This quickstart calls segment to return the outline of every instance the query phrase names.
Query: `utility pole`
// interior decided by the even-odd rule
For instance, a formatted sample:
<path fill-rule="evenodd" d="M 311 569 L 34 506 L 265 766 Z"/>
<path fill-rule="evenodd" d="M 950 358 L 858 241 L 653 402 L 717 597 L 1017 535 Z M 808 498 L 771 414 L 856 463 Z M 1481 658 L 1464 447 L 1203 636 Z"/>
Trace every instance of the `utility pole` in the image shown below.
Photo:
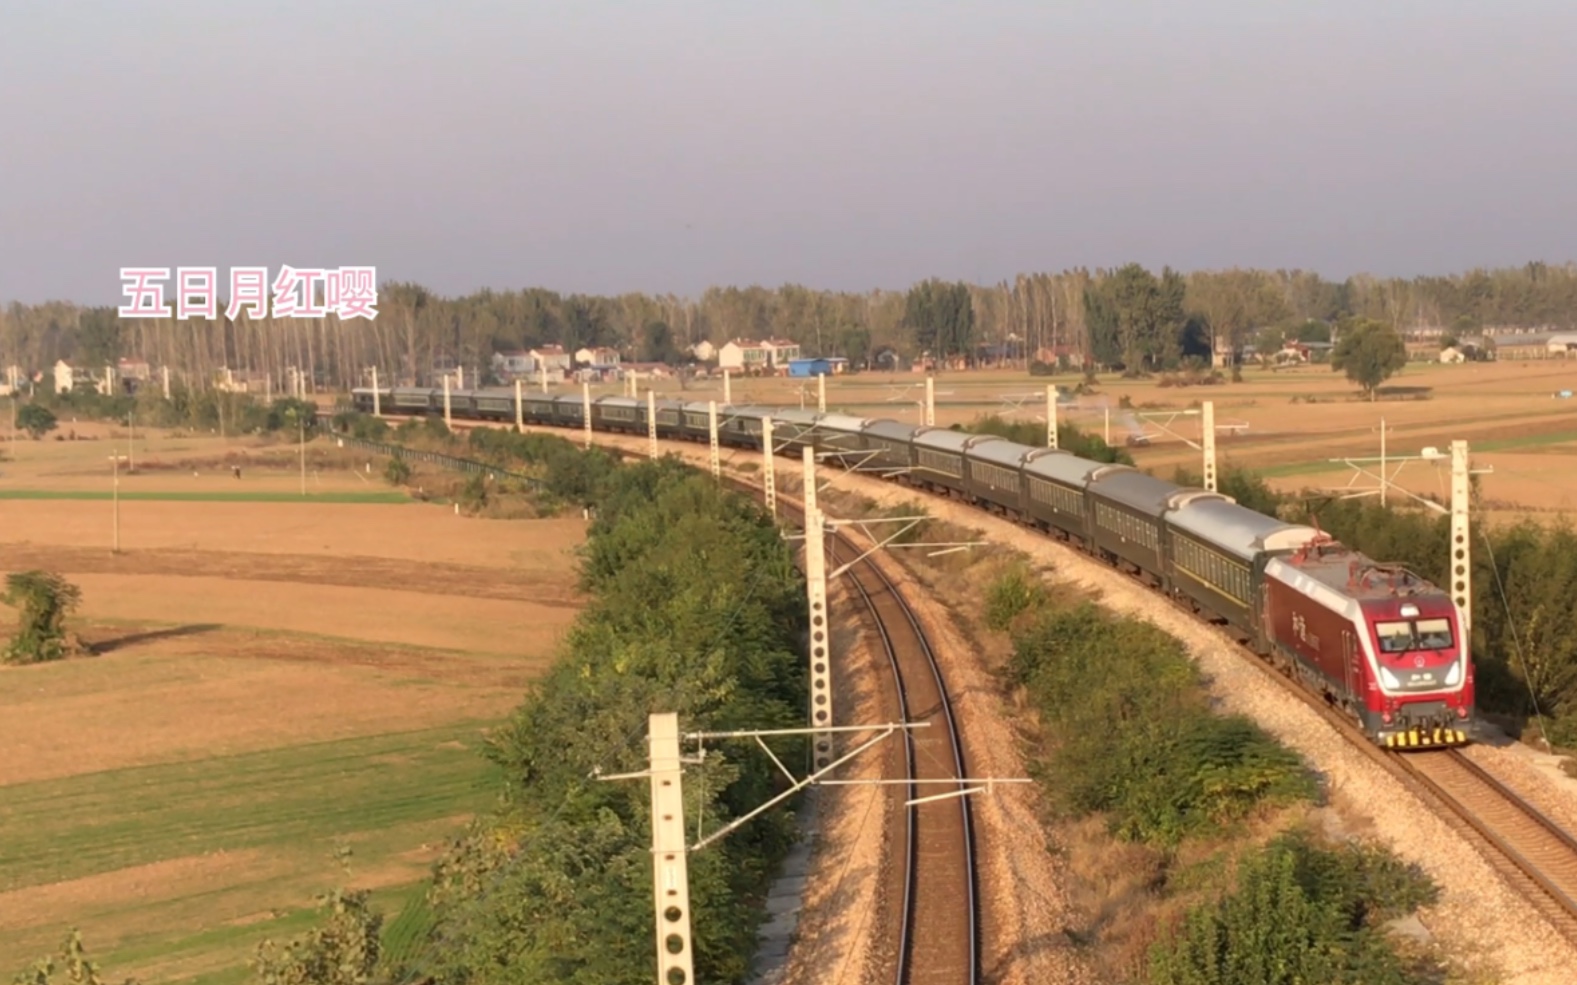
<path fill-rule="evenodd" d="M 515 411 L 515 421 L 517 433 L 523 430 L 523 405 L 522 382 L 517 377 L 514 381 Z"/>
<path fill-rule="evenodd" d="M 305 443 L 304 432 L 305 414 L 298 414 L 299 451 L 301 496 L 306 497 L 307 491 L 305 461 Z"/>
<path fill-rule="evenodd" d="M 171 400 L 170 386 L 169 367 L 166 365 L 161 367 L 163 386 L 163 397 L 167 401 Z"/>
<path fill-rule="evenodd" d="M 456 370 L 456 379 L 457 389 L 461 390 L 465 389 L 463 365 L 457 365 Z"/>
<path fill-rule="evenodd" d="M 1105 444 L 1109 447 L 1111 446 L 1110 409 L 1109 405 L 1104 408 L 1104 422 L 1103 439 Z"/>
<path fill-rule="evenodd" d="M 451 413 L 451 404 L 450 377 L 448 373 L 442 374 L 443 392 L 443 399 L 444 419 L 446 427 L 450 427 L 452 422 Z"/>
<path fill-rule="evenodd" d="M 810 723 L 813 728 L 830 729 L 835 725 L 833 713 L 829 623 L 827 613 L 827 579 L 823 516 L 819 508 L 814 448 L 807 445 L 802 450 L 804 475 L 805 547 L 805 564 L 811 636 L 809 652 L 810 672 Z M 813 737 L 813 761 L 817 770 L 824 769 L 832 760 L 832 735 L 830 731 L 817 731 Z"/>
<path fill-rule="evenodd" d="M 1387 448 L 1386 422 L 1382 416 L 1380 424 L 1380 455 L 1379 470 L 1382 477 L 1388 475 L 1386 466 Z M 1387 506 L 1387 482 L 1382 481 L 1379 493 L 1379 500 L 1382 507 Z"/>
<path fill-rule="evenodd" d="M 1054 384 L 1048 384 L 1046 390 L 1047 448 L 1057 449 L 1059 445 L 1057 414 L 1057 399 L 1056 388 Z"/>
<path fill-rule="evenodd" d="M 770 415 L 764 415 L 762 419 L 763 485 L 765 504 L 771 516 L 776 518 L 775 459 L 772 432 L 772 421 Z"/>
<path fill-rule="evenodd" d="M 134 461 L 134 442 L 135 438 L 134 423 L 134 408 L 128 415 L 128 453 L 127 457 L 128 465 L 128 474 L 134 474 L 135 470 Z"/>
<path fill-rule="evenodd" d="M 271 371 L 265 374 L 265 403 L 272 404 L 272 394 Z"/>
<path fill-rule="evenodd" d="M 1452 475 L 1451 482 L 1450 530 L 1452 546 L 1451 577 L 1451 595 L 1460 612 L 1463 640 L 1470 640 L 1471 604 L 1470 481 L 1468 442 L 1456 439 L 1451 446 Z"/>
<path fill-rule="evenodd" d="M 547 370 L 545 362 L 539 364 L 539 376 L 541 392 L 546 395 L 549 391 Z"/>
<path fill-rule="evenodd" d="M 118 479 L 121 456 L 114 455 L 110 456 L 112 462 L 112 518 L 113 530 L 112 553 L 119 554 L 120 550 L 118 494 Z"/>
<path fill-rule="evenodd" d="M 652 460 L 656 460 L 659 456 L 658 437 L 655 400 L 655 390 L 648 389 L 647 411 L 648 415 L 648 425 L 649 455 Z"/>
<path fill-rule="evenodd" d="M 717 408 L 717 401 L 709 401 L 709 422 L 710 464 L 711 471 L 714 478 L 720 478 L 720 459 Z"/>
<path fill-rule="evenodd" d="M 591 402 L 589 387 L 589 381 L 583 380 L 583 390 L 582 395 L 583 401 L 583 424 L 585 447 L 589 450 L 592 445 L 592 425 Z"/>
<path fill-rule="evenodd" d="M 817 374 L 818 386 L 818 411 L 822 413 L 826 412 L 826 374 Z"/>
<path fill-rule="evenodd" d="M 378 371 L 376 366 L 371 367 L 372 379 L 373 401 L 373 412 L 375 417 L 381 417 L 381 398 L 379 390 Z"/>
<path fill-rule="evenodd" d="M 682 765 L 677 713 L 652 714 L 649 719 L 649 745 L 654 903 L 656 918 L 656 950 L 660 984 L 693 982 L 692 942 L 682 784 Z"/>
<path fill-rule="evenodd" d="M 846 727 L 835 731 L 875 733 L 847 753 L 801 779 L 794 776 L 765 743 L 765 738 L 807 734 L 808 729 L 781 729 L 681 734 L 676 713 L 650 713 L 648 729 L 648 768 L 640 772 L 606 775 L 595 769 L 590 776 L 600 781 L 648 780 L 651 796 L 654 917 L 657 985 L 693 985 L 692 926 L 689 903 L 688 854 L 706 848 L 801 791 L 820 782 L 828 774 L 900 731 L 930 727 L 928 722 Z M 683 787 L 683 766 L 705 763 L 705 741 L 753 739 L 789 778 L 790 787 L 703 837 L 698 826 L 696 843 L 686 844 Z M 682 754 L 680 739 L 695 740 L 699 755 L 689 759 Z M 908 785 L 922 781 L 845 781 L 846 784 L 897 783 Z M 972 781 L 960 778 L 944 781 L 952 786 Z M 985 782 L 1031 782 L 1028 778 Z M 986 789 L 990 786 L 962 791 L 961 795 Z"/>
<path fill-rule="evenodd" d="M 1203 466 L 1204 488 L 1212 492 L 1217 491 L 1217 468 L 1213 401 L 1202 401 L 1201 434 L 1201 441 L 1203 448 Z"/>
<path fill-rule="evenodd" d="M 1450 453 L 1451 479 L 1451 500 L 1448 508 L 1397 485 L 1396 491 L 1434 512 L 1448 514 L 1450 518 L 1451 561 L 1449 592 L 1459 611 L 1463 636 L 1466 640 L 1471 624 L 1471 475 L 1492 473 L 1492 468 L 1475 469 L 1471 468 L 1468 441 L 1452 441 Z M 1408 461 L 1420 460 L 1438 463 L 1445 457 L 1436 447 L 1425 447 L 1419 456 L 1381 456 L 1382 470 L 1377 476 L 1364 465 L 1378 460 L 1353 458 L 1329 460 L 1345 464 L 1355 471 L 1347 486 L 1329 490 L 1345 494 L 1341 498 L 1353 498 L 1370 495 L 1376 490 L 1351 487 L 1359 476 L 1378 480 L 1380 493 L 1393 484 L 1392 477 L 1383 470 L 1391 463 L 1399 463 L 1397 471 Z"/>
<path fill-rule="evenodd" d="M 727 370 L 723 370 L 723 380 L 724 406 L 732 406 L 731 385 L 731 373 Z"/>
<path fill-rule="evenodd" d="M 927 375 L 925 389 L 924 426 L 930 427 L 935 426 L 934 376 Z"/>

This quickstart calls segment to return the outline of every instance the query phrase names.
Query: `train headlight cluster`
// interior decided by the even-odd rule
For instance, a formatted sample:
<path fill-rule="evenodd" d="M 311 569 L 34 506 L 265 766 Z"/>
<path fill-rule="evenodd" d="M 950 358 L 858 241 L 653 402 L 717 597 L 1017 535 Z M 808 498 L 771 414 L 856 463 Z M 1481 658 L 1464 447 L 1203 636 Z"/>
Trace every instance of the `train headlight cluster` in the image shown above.
<path fill-rule="evenodd" d="M 1460 683 L 1462 675 L 1462 665 L 1461 661 L 1455 661 L 1451 666 L 1446 676 L 1444 683 L 1448 686 L 1455 686 Z"/>
<path fill-rule="evenodd" d="M 1386 668 L 1380 667 L 1380 676 L 1382 684 L 1388 689 L 1397 690 L 1401 688 L 1401 682 Z"/>

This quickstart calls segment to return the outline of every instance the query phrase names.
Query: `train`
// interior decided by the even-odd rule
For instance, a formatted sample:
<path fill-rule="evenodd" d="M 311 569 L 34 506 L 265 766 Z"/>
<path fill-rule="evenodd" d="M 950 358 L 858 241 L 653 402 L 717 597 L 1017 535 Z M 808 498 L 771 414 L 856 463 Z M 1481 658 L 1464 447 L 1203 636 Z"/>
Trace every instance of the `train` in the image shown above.
<path fill-rule="evenodd" d="M 1025 446 L 997 436 L 812 410 L 729 404 L 716 406 L 718 442 L 725 447 L 761 450 L 764 420 L 770 418 L 775 453 L 797 456 L 810 446 L 822 461 L 962 501 L 1048 535 L 1129 574 L 1219 627 L 1346 715 L 1374 743 L 1394 750 L 1468 745 L 1476 735 L 1474 667 L 1459 611 L 1448 593 L 1405 567 L 1377 562 L 1308 525 L 1286 522 L 1242 506 L 1223 493 L 1178 485 L 1127 465 L 1092 461 L 1058 449 Z M 453 419 L 514 423 L 518 413 L 513 389 L 455 390 L 394 387 L 352 390 L 352 407 L 367 414 L 442 416 L 446 408 Z M 630 397 L 531 393 L 520 395 L 519 417 L 524 424 L 584 429 L 588 412 L 593 430 L 649 434 L 648 401 Z M 712 403 L 656 399 L 654 428 L 660 438 L 710 442 Z"/>

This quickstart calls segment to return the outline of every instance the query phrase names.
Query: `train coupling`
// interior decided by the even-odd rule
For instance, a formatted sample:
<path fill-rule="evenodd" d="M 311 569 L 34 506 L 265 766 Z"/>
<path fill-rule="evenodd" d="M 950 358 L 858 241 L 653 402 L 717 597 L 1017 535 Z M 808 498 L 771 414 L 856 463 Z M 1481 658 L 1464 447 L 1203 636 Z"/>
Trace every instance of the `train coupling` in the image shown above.
<path fill-rule="evenodd" d="M 1448 727 L 1435 727 L 1431 728 L 1411 728 L 1406 730 L 1383 733 L 1379 736 L 1381 745 L 1391 749 L 1433 749 L 1446 748 L 1464 745 L 1470 743 L 1470 736 L 1466 730 Z"/>

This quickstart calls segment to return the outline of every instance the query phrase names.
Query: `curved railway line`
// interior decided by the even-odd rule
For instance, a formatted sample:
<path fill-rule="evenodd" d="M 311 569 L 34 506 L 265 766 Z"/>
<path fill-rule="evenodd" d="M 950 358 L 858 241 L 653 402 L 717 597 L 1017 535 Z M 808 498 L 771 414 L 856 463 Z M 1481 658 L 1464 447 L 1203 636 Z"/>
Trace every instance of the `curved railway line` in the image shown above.
<path fill-rule="evenodd" d="M 977 985 L 979 972 L 980 930 L 978 880 L 974 856 L 975 834 L 967 795 L 920 804 L 904 804 L 908 800 L 961 790 L 966 773 L 962 742 L 937 656 L 913 608 L 874 555 L 853 563 L 843 577 L 867 611 L 891 672 L 892 706 L 904 722 L 927 722 L 928 728 L 901 732 L 903 775 L 912 782 L 896 788 L 905 794 L 893 807 L 902 815 L 897 828 L 903 834 L 898 853 L 904 864 L 891 868 L 887 899 L 899 901 L 898 917 L 885 940 L 892 963 L 890 979 L 898 985 Z M 827 538 L 828 562 L 835 566 L 860 557 L 861 547 L 845 534 L 835 532 Z M 794 504 L 784 503 L 785 511 L 803 520 L 803 513 Z M 760 493 L 751 483 L 740 483 L 749 491 Z"/>
<path fill-rule="evenodd" d="M 1577 839 L 1458 749 L 1396 751 L 1379 748 L 1334 707 L 1294 683 L 1286 673 L 1249 651 L 1249 663 L 1321 716 L 1350 742 L 1438 812 L 1456 830 L 1567 939 L 1577 946 Z M 980 928 L 977 879 L 973 863 L 973 835 L 966 796 L 907 808 L 902 930 L 899 940 L 896 982 L 977 982 Z M 912 779 L 963 777 L 961 746 L 936 659 L 907 603 L 872 558 L 852 566 L 847 577 L 872 614 L 893 670 L 900 708 L 906 721 L 931 720 L 932 727 L 906 737 Z M 733 476 L 731 481 L 759 496 L 762 490 L 749 480 Z M 841 534 L 828 538 L 829 553 L 851 542 Z M 1172 598 L 1166 602 L 1196 619 L 1198 615 Z M 928 794 L 909 784 L 909 798 Z M 1143 579 L 1129 575 L 1127 579 L 1151 588 Z M 620 454 L 638 458 L 636 453 L 618 448 Z"/>

